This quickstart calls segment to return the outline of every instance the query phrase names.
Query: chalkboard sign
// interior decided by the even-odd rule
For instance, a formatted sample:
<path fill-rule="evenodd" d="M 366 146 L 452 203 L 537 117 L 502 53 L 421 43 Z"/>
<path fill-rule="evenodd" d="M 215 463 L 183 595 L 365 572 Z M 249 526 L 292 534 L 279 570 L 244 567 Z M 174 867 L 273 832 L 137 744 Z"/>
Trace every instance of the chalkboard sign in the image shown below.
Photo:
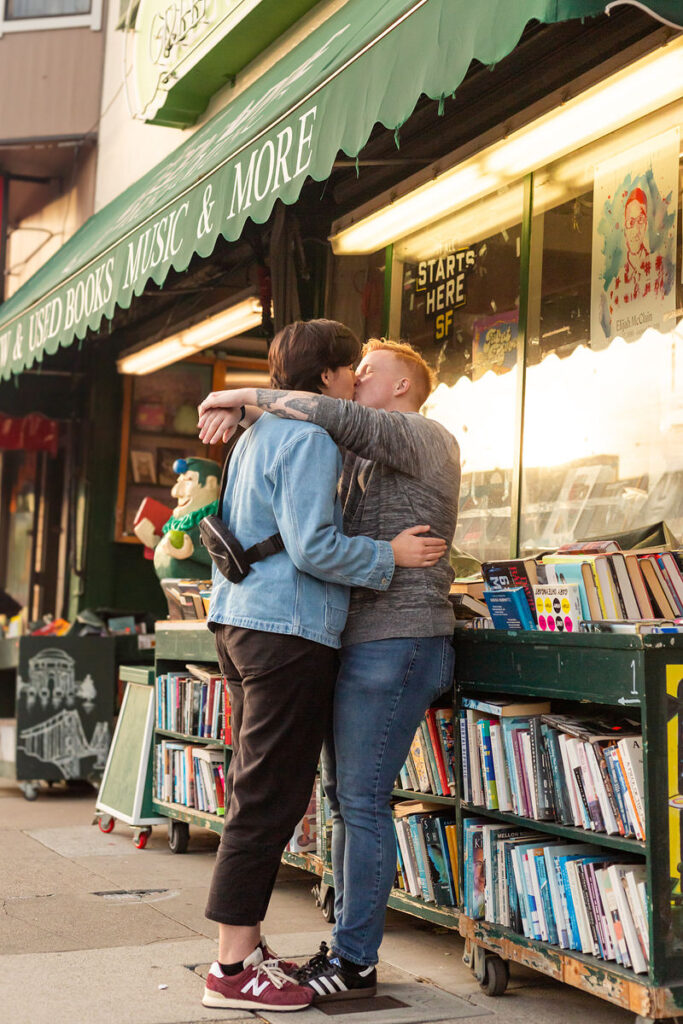
<path fill-rule="evenodd" d="M 115 704 L 116 672 L 116 638 L 29 636 L 20 639 L 16 699 L 16 776 L 18 780 L 38 780 L 55 781 L 100 778 L 104 768 L 110 743 Z"/>
<path fill-rule="evenodd" d="M 146 825 L 168 820 L 154 813 L 152 805 L 152 745 L 155 689 L 153 685 L 128 681 L 127 686 L 97 799 L 96 810 L 108 814 L 130 825 Z"/>

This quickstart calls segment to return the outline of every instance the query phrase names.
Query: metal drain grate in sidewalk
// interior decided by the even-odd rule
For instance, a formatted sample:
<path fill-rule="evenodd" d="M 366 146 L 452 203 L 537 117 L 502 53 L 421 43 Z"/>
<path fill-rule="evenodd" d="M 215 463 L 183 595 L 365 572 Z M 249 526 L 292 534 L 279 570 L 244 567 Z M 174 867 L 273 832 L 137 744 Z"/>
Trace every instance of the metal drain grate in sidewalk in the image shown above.
<path fill-rule="evenodd" d="M 391 996 L 384 995 L 366 998 L 358 998 L 351 1000 L 340 1000 L 319 1004 L 315 1008 L 326 1016 L 338 1016 L 364 1012 L 371 1013 L 391 1009 L 405 1008 L 409 1005 Z"/>

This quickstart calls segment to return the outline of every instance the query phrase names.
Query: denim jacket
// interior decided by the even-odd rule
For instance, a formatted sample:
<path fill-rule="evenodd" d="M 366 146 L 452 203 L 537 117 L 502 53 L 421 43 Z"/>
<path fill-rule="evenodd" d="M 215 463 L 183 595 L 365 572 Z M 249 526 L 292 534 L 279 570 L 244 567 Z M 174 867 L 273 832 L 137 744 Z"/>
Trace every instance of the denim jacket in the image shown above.
<path fill-rule="evenodd" d="M 342 533 L 342 512 L 336 489 L 343 462 L 335 444 L 323 428 L 307 422 L 281 419 L 266 413 L 238 440 L 229 467 L 222 513 L 223 519 L 245 549 L 279 531 L 286 549 L 253 564 L 245 580 L 233 585 L 214 568 L 209 622 L 284 634 L 293 634 L 338 649 L 348 613 L 350 587 L 365 587 L 381 591 L 388 588 L 394 572 L 393 552 L 389 541 L 375 541 L 363 536 L 347 537 Z"/>

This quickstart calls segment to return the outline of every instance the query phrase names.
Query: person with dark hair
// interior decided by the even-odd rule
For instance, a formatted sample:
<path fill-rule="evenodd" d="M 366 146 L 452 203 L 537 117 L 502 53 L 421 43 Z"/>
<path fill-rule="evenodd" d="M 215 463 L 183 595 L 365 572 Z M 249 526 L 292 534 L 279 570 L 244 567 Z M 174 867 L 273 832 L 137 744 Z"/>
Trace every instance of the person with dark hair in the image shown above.
<path fill-rule="evenodd" d="M 344 634 L 334 700 L 332 735 L 326 741 L 323 753 L 323 782 L 333 815 L 332 858 L 335 898 L 331 952 L 325 944 L 297 976 L 316 992 L 315 1001 L 373 995 L 376 990 L 376 965 L 384 928 L 386 905 L 396 871 L 396 844 L 390 801 L 395 780 L 407 756 L 413 736 L 431 702 L 452 685 L 454 665 L 453 635 L 454 615 L 448 596 L 453 574 L 446 551 L 430 568 L 396 569 L 391 588 L 380 593 L 354 587 Z M 341 489 L 346 533 L 386 539 L 418 517 L 430 524 L 435 535 L 451 541 L 456 527 L 460 474 L 458 442 L 442 425 L 418 414 L 434 385 L 434 375 L 420 353 L 405 343 L 373 339 L 366 344 L 356 374 L 355 401 L 341 400 L 351 396 L 247 388 L 213 393 L 200 406 L 200 436 L 206 443 L 228 439 L 238 416 L 234 407 L 255 406 L 283 418 L 283 425 L 295 421 L 320 425 L 345 451 Z"/>
<path fill-rule="evenodd" d="M 225 821 L 205 914 L 219 924 L 219 954 L 208 975 L 203 998 L 204 1006 L 296 1011 L 312 1002 L 314 990 L 293 980 L 287 964 L 270 953 L 260 932 L 283 852 L 310 799 L 323 740 L 329 726 L 341 633 L 347 619 L 350 586 L 386 591 L 396 567 L 432 566 L 442 555 L 446 545 L 436 538 L 420 537 L 430 527 L 417 525 L 388 540 L 344 536 L 337 486 L 343 463 L 335 442 L 324 429 L 311 422 L 283 421 L 265 412 L 236 443 L 229 466 L 221 514 L 228 528 L 246 549 L 279 532 L 285 549 L 256 562 L 241 583 L 232 583 L 215 571 L 209 615 L 221 669 L 229 685 L 232 714 L 232 747 Z M 283 386 L 334 398 L 351 398 L 354 385 L 354 364 L 360 353 L 360 343 L 346 327 L 331 320 L 289 324 L 274 339 L 268 356 L 273 379 Z"/>

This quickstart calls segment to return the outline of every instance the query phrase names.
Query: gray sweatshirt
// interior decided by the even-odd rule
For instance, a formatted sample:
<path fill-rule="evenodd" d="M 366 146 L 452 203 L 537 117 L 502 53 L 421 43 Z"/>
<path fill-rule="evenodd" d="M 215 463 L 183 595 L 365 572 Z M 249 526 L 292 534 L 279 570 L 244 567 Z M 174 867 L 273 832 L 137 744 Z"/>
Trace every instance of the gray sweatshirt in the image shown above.
<path fill-rule="evenodd" d="M 340 491 L 343 507 L 345 532 L 353 536 L 364 534 L 375 539 L 391 540 L 397 533 L 413 525 L 429 524 L 433 535 L 444 538 L 450 546 L 456 527 L 460 478 L 459 445 L 443 426 L 416 413 L 388 412 L 322 396 L 313 396 L 309 407 L 310 419 L 325 428 L 339 446 L 346 449 Z M 360 588 L 352 589 L 349 615 L 342 640 L 344 646 L 378 639 L 450 635 L 454 627 L 454 614 L 447 596 L 453 576 L 447 552 L 435 567 L 410 569 L 397 567 L 390 587 L 384 593 Z"/>

